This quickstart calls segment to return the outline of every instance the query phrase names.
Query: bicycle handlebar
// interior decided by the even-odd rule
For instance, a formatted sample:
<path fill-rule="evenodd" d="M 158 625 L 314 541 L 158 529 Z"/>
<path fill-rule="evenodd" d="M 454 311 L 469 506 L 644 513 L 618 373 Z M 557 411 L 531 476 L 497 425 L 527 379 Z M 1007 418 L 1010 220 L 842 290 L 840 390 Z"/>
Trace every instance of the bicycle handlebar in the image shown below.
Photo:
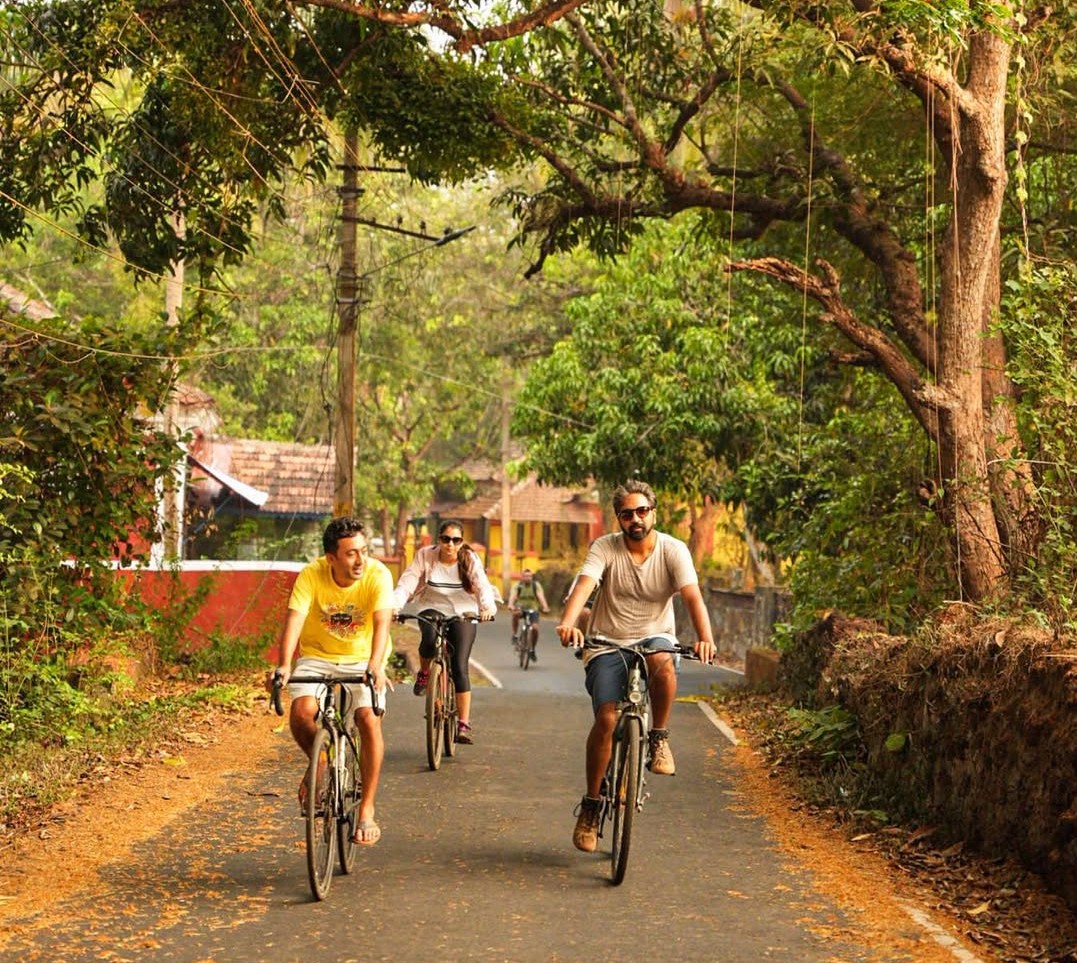
<path fill-rule="evenodd" d="M 671 648 L 666 648 L 647 650 L 640 648 L 640 642 L 623 645 L 619 645 L 602 636 L 590 636 L 585 638 L 581 646 L 575 646 L 575 658 L 582 659 L 583 649 L 605 649 L 609 650 L 626 649 L 638 655 L 658 654 L 664 652 L 673 655 L 678 655 L 690 661 L 702 661 L 694 646 L 689 645 L 677 644 Z"/>
<path fill-rule="evenodd" d="M 464 616 L 458 615 L 446 616 L 439 613 L 432 616 L 400 612 L 393 616 L 393 621 L 400 623 L 408 621 L 423 622 L 436 628 L 458 622 L 469 622 L 477 624 L 481 621 L 478 616 Z"/>
<path fill-rule="evenodd" d="M 371 691 L 372 710 L 377 717 L 384 715 L 385 709 L 379 702 L 379 693 L 372 683 L 368 671 L 360 674 L 330 678 L 318 676 L 294 676 L 289 679 L 289 683 L 306 684 L 328 684 L 341 683 L 346 685 L 363 684 L 368 686 Z M 270 699 L 274 710 L 278 716 L 284 716 L 284 710 L 281 695 L 284 684 L 283 678 L 279 669 L 274 671 Z"/>

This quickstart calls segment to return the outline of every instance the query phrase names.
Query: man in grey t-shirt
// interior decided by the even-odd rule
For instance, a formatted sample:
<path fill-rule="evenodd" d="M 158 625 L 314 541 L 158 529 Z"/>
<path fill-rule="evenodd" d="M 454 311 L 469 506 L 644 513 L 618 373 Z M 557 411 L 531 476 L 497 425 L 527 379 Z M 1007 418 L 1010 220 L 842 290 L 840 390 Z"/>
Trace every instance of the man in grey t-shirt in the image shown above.
<path fill-rule="evenodd" d="M 563 646 L 582 646 L 584 634 L 575 624 L 594 587 L 600 584 L 588 627 L 589 634 L 603 636 L 613 644 L 608 651 L 586 652 L 586 687 L 592 698 L 594 721 L 586 743 L 586 792 L 581 802 L 573 840 L 576 848 L 592 853 L 597 847 L 601 783 L 609 760 L 618 702 L 625 689 L 627 674 L 624 658 L 617 657 L 616 646 L 630 644 L 653 635 L 675 633 L 672 595 L 680 592 L 699 639 L 695 649 L 703 662 L 710 662 L 715 652 L 710 623 L 690 553 L 682 541 L 654 529 L 655 494 L 649 485 L 632 479 L 613 493 L 613 506 L 621 531 L 594 540 L 565 605 L 562 622 L 556 629 Z M 672 776 L 676 769 L 668 741 L 668 722 L 676 692 L 676 673 L 671 653 L 661 651 L 647 656 L 650 698 L 654 727 L 651 731 L 651 771 Z"/>

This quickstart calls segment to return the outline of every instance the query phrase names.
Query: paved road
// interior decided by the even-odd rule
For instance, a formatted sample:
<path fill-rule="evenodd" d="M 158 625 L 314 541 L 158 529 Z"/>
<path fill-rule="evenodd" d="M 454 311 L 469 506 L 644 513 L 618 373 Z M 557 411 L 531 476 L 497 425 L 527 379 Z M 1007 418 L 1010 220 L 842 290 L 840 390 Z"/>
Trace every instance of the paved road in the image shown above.
<path fill-rule="evenodd" d="M 131 863 L 109 870 L 105 897 L 74 897 L 64 906 L 69 925 L 27 935 L 4 949 L 4 959 L 27 961 L 151 960 L 166 963 L 324 961 L 600 961 L 638 959 L 748 963 L 764 960 L 859 963 L 873 958 L 870 948 L 825 942 L 816 934 L 847 923 L 772 851 L 762 822 L 743 811 L 725 756 L 730 746 L 695 704 L 677 704 L 672 727 L 678 775 L 650 778 L 651 797 L 638 823 L 628 876 L 621 888 L 608 885 L 608 856 L 580 854 L 571 846 L 572 810 L 582 790 L 583 739 L 591 716 L 580 664 L 554 641 L 550 622 L 544 622 L 538 663 L 526 673 L 518 667 L 508 643 L 505 616 L 483 629 L 474 655 L 502 684 L 476 687 L 473 712 L 478 741 L 434 773 L 426 768 L 421 701 L 402 688 L 392 698 L 386 720 L 388 750 L 377 816 L 385 832 L 379 846 L 360 853 L 359 875 L 337 878 L 327 902 L 313 903 L 307 889 L 302 833 L 293 791 L 301 770 L 297 749 L 281 734 L 278 767 L 234 774 L 220 800 L 167 827 L 137 850 Z M 722 671 L 685 665 L 682 690 L 704 687 Z"/>

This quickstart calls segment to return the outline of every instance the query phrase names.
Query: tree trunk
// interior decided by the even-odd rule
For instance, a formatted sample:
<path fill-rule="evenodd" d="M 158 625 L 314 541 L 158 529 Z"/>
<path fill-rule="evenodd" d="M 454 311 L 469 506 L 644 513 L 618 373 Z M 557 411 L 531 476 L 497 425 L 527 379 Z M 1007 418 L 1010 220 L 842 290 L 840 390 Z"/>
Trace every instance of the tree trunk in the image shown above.
<path fill-rule="evenodd" d="M 992 399 L 984 395 L 988 355 L 985 349 L 985 323 L 998 309 L 999 223 L 1006 181 L 1004 137 L 1004 110 L 1010 46 L 999 36 L 986 30 L 970 38 L 968 83 L 952 92 L 955 127 L 950 163 L 955 207 L 941 248 L 939 322 L 939 431 L 940 469 L 944 492 L 943 510 L 954 531 L 962 592 L 967 599 L 978 600 L 993 595 L 1006 571 L 999 528 L 993 503 L 986 442 Z"/>
<path fill-rule="evenodd" d="M 383 555 L 390 556 L 396 553 L 396 542 L 393 540 L 390 521 L 390 516 L 388 507 L 384 506 L 379 510 L 379 520 L 381 533 L 383 541 Z"/>
<path fill-rule="evenodd" d="M 409 514 L 407 505 L 402 504 L 397 507 L 396 528 L 396 533 L 394 541 L 395 549 L 395 554 L 399 555 L 402 560 L 405 549 Z M 418 533 L 416 533 L 416 548 L 418 548 Z"/>
<path fill-rule="evenodd" d="M 716 507 L 710 495 L 702 495 L 702 507 L 697 510 L 697 505 L 695 499 L 689 500 L 690 522 L 690 531 L 688 544 L 697 572 L 701 567 L 704 561 L 712 557 L 714 549 L 714 531 Z"/>

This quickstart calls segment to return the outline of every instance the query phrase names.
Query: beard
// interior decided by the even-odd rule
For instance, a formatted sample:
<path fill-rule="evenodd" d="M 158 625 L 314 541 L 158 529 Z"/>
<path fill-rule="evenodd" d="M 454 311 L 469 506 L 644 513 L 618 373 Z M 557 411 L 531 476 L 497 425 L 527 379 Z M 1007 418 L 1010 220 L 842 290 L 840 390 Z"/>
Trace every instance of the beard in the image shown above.
<path fill-rule="evenodd" d="M 648 526 L 639 522 L 634 522 L 626 526 L 622 525 L 622 530 L 625 536 L 631 540 L 639 542 L 645 540 L 653 529 L 653 526 Z"/>

